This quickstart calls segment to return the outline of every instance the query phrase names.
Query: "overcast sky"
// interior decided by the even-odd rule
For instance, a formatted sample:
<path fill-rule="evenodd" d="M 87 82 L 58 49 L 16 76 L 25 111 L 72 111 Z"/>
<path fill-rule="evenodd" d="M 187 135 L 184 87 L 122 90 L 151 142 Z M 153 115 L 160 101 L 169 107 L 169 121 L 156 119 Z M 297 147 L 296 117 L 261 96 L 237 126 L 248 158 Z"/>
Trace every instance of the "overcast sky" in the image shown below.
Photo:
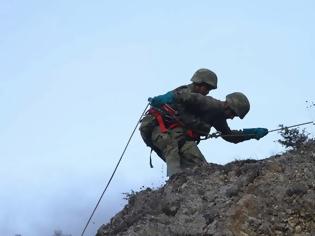
<path fill-rule="evenodd" d="M 208 68 L 216 72 L 219 78 L 218 89 L 209 94 L 222 101 L 230 92 L 241 91 L 247 95 L 251 103 L 251 110 L 243 120 L 235 119 L 228 123 L 234 129 L 258 127 L 277 128 L 279 124 L 289 125 L 315 120 L 314 106 L 308 105 L 315 100 L 314 88 L 315 48 L 315 2 L 310 0 L 290 1 L 208 1 L 94 1 L 68 0 L 44 1 L 0 0 L 0 7 L 0 159 L 0 236 L 12 236 L 18 233 L 24 236 L 50 236 L 56 228 L 68 234 L 80 235 L 121 154 L 123 149 L 147 102 L 148 97 L 164 93 L 181 85 L 188 84 L 193 73 L 200 68 Z M 124 206 L 123 193 L 146 187 L 159 187 L 166 181 L 166 165 L 153 154 L 153 170 L 149 166 L 149 150 L 142 141 L 138 130 L 132 140 L 122 162 L 85 235 L 95 235 L 97 229 Z M 224 164 L 233 160 L 251 158 L 262 159 L 283 151 L 282 147 L 274 141 L 280 138 L 279 134 L 273 132 L 259 141 L 253 140 L 235 145 L 219 139 L 204 140 L 199 146 L 209 162 Z M 307 126 L 307 131 L 314 135 L 314 126 Z"/>

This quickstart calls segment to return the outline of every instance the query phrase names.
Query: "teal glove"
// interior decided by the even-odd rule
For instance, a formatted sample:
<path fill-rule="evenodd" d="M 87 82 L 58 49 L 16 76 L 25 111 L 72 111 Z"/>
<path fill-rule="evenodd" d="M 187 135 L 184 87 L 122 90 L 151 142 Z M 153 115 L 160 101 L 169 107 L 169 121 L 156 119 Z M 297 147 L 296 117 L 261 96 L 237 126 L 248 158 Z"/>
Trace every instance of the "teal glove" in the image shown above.
<path fill-rule="evenodd" d="M 168 92 L 168 93 L 151 98 L 148 99 L 148 102 L 149 100 L 151 106 L 155 107 L 159 107 L 163 105 L 164 104 L 169 104 L 173 102 L 174 100 L 174 96 L 173 92 Z"/>
<path fill-rule="evenodd" d="M 243 134 L 248 135 L 252 135 L 253 137 L 254 138 L 258 140 L 268 134 L 268 129 L 264 128 L 247 128 L 242 130 Z"/>

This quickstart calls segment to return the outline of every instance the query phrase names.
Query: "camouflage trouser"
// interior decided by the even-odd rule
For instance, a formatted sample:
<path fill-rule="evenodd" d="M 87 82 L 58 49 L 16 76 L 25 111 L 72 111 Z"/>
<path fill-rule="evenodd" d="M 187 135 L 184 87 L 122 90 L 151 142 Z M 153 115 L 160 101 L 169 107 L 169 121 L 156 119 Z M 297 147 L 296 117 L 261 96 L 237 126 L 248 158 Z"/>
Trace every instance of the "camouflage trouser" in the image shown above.
<path fill-rule="evenodd" d="M 196 142 L 187 140 L 187 138 L 183 129 L 184 128 L 179 128 L 169 129 L 167 133 L 162 133 L 159 126 L 156 126 L 153 130 L 152 134 L 151 139 L 153 145 L 160 150 L 161 154 L 166 162 L 167 166 L 167 177 L 180 172 L 185 168 L 194 167 L 192 166 L 201 165 L 207 163 L 205 158 L 197 146 Z"/>

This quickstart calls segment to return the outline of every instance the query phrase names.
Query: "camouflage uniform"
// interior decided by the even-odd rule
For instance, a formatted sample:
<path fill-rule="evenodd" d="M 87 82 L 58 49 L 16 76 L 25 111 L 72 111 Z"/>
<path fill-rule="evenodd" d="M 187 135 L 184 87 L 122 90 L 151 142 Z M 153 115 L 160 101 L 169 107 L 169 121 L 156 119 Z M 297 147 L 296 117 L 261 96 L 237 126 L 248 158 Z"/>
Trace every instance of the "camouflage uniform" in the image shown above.
<path fill-rule="evenodd" d="M 160 128 L 154 116 L 147 114 L 143 119 L 141 123 L 140 130 L 141 135 L 146 144 L 154 150 L 167 164 L 167 175 L 169 176 L 181 172 L 183 169 L 207 164 L 207 161 L 197 146 L 198 140 L 194 139 L 187 135 L 187 131 L 191 130 L 199 136 L 206 136 L 210 131 L 211 127 L 213 127 L 224 134 L 238 134 L 239 131 L 232 131 L 227 124 L 224 111 L 224 102 L 215 99 L 211 97 L 192 92 L 193 84 L 182 86 L 172 91 L 175 97 L 174 102 L 169 105 L 177 111 L 176 119 L 180 121 L 181 126 L 174 128 L 169 128 L 167 132 L 163 133 Z M 250 138 L 242 136 L 233 136 L 223 138 L 227 141 L 235 143 L 249 139 Z"/>
<path fill-rule="evenodd" d="M 225 115 L 224 102 L 216 99 L 210 96 L 204 96 L 200 94 L 196 93 L 187 93 L 183 91 L 176 94 L 176 103 L 181 104 L 186 112 L 184 116 L 182 116 L 182 120 L 187 126 L 197 130 L 203 126 L 205 132 L 209 133 L 211 128 L 214 127 L 218 131 L 220 131 L 223 136 L 222 138 L 228 142 L 237 143 L 253 138 L 250 136 L 246 136 L 242 131 L 232 130 L 228 126 Z M 194 119 L 201 121 L 194 123 Z M 229 136 L 224 136 L 225 135 L 231 135 Z"/>

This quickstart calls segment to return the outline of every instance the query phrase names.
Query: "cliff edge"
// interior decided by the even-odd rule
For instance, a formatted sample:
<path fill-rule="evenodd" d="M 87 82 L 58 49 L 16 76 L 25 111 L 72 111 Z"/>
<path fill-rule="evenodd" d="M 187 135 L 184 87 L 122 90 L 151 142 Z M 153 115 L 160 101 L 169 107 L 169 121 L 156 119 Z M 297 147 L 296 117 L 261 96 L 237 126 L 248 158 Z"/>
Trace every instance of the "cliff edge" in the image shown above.
<path fill-rule="evenodd" d="M 128 202 L 124 209 L 111 219 L 110 223 L 100 226 L 96 236 L 115 235 L 141 236 L 192 235 L 235 236 L 258 235 L 315 235 L 315 141 L 311 140 L 297 150 L 289 151 L 281 155 L 277 155 L 263 160 L 244 160 L 236 161 L 223 165 L 210 164 L 206 167 L 196 168 L 188 172 L 177 175 L 168 180 L 164 186 L 157 190 L 147 189 L 136 193 L 130 194 Z"/>

